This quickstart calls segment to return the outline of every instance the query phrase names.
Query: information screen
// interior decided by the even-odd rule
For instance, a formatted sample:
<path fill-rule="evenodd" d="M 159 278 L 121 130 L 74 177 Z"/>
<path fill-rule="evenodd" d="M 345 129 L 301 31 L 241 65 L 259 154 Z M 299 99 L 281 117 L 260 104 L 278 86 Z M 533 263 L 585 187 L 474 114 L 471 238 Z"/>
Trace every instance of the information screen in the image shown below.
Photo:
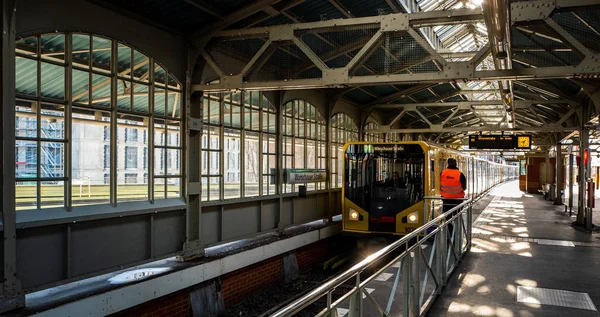
<path fill-rule="evenodd" d="M 531 135 L 470 135 L 469 138 L 469 148 L 472 149 L 531 149 Z"/>

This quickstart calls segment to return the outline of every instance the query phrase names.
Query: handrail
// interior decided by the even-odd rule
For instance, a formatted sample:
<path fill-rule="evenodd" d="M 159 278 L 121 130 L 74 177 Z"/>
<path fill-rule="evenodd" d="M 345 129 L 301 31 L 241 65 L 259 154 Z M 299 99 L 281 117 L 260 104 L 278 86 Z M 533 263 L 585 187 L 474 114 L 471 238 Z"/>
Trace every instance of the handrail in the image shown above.
<path fill-rule="evenodd" d="M 446 221 L 446 217 L 465 207 L 471 203 L 472 199 L 467 198 L 460 204 L 425 224 L 418 229 L 410 233 L 398 240 L 374 253 L 341 274 L 316 288 L 312 291 L 271 315 L 271 317 L 281 317 L 294 315 L 326 294 L 332 289 L 360 273 L 370 265 L 381 258 L 387 255 L 396 249 L 423 233 L 428 234 L 426 230 L 442 221 Z M 437 199 L 442 197 L 433 197 Z M 458 215 L 453 215 L 454 218 Z"/>

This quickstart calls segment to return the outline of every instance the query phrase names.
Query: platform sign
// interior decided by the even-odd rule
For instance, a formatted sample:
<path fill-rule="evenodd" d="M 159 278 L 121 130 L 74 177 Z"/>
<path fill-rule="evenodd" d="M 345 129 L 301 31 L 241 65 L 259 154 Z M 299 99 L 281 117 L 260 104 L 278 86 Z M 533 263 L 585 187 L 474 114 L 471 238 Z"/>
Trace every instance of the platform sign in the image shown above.
<path fill-rule="evenodd" d="M 531 149 L 531 135 L 470 135 L 469 138 L 469 148 L 472 149 Z"/>
<path fill-rule="evenodd" d="M 284 182 L 287 184 L 300 184 L 309 183 L 322 182 L 326 181 L 327 174 L 325 169 L 284 169 Z"/>

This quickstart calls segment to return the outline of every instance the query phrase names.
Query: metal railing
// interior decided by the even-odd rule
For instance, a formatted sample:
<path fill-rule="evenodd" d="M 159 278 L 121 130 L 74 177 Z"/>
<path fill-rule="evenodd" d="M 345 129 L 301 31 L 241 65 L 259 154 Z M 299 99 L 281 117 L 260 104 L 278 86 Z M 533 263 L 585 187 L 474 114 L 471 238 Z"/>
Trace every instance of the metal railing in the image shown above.
<path fill-rule="evenodd" d="M 472 200 L 465 198 L 463 202 L 407 235 L 369 256 L 349 269 L 271 315 L 273 317 L 293 316 L 326 296 L 326 306 L 315 316 L 326 316 L 330 317 L 344 315 L 348 317 L 367 316 L 421 316 L 427 312 L 445 285 L 448 278 L 471 247 L 472 217 Z M 383 258 L 401 247 L 405 248 L 403 252 L 365 279 L 361 281 L 361 273 Z M 334 300 L 334 291 L 353 279 L 353 289 Z M 441 197 L 423 197 L 427 200 L 441 200 Z M 387 282 L 393 278 L 393 282 Z"/>

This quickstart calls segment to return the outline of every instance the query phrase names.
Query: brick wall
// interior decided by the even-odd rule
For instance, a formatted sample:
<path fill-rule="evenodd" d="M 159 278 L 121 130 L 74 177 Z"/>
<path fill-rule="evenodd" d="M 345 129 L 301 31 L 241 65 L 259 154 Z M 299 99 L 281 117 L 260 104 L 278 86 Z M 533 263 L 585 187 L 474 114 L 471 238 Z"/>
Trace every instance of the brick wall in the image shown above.
<path fill-rule="evenodd" d="M 282 260 L 280 256 L 277 256 L 241 269 L 227 274 L 221 277 L 222 294 L 224 301 L 226 307 L 240 302 L 247 296 L 269 286 L 280 282 L 282 278 Z"/>
<path fill-rule="evenodd" d="M 226 307 L 229 307 L 243 301 L 246 297 L 283 281 L 283 269 L 282 256 L 277 256 L 266 260 L 224 275 L 220 277 L 223 300 Z M 189 289 L 185 289 L 180 291 L 137 306 L 131 308 L 113 315 L 111 317 L 157 317 L 168 316 L 179 317 L 188 316 L 190 307 L 189 298 Z M 329 250 L 329 242 L 327 240 L 314 243 L 295 250 L 300 272 L 305 272 L 310 269 L 313 265 L 325 259 Z"/>
<path fill-rule="evenodd" d="M 112 317 L 164 317 L 185 317 L 189 316 L 190 303 L 189 302 L 189 289 L 185 289 L 180 291 L 164 296 L 128 309 L 112 315 Z"/>
<path fill-rule="evenodd" d="M 300 272 L 305 272 L 311 268 L 315 264 L 325 259 L 325 258 L 329 252 L 329 244 L 327 240 L 323 240 L 300 248 L 295 251 L 298 264 Z"/>

